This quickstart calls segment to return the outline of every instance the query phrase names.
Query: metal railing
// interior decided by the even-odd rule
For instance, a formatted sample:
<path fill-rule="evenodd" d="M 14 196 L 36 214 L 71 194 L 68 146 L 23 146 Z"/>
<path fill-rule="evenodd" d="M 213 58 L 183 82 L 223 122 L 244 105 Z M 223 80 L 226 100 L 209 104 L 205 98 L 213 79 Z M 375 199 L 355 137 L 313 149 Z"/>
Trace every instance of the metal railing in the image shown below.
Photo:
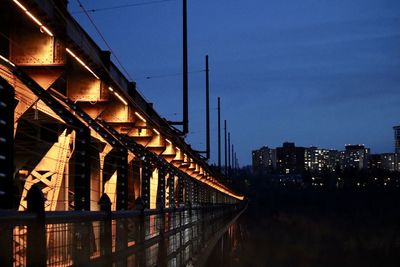
<path fill-rule="evenodd" d="M 185 266 L 196 255 L 212 236 L 224 226 L 242 207 L 235 205 L 210 205 L 188 209 L 184 207 L 173 209 L 116 211 L 111 213 L 109 206 L 101 204 L 102 211 L 94 212 L 48 212 L 44 213 L 40 206 L 29 203 L 30 207 L 27 212 L 9 211 L 0 211 L 0 227 L 2 236 L 0 265 L 17 267 L 22 266 L 108 266 L 114 264 L 118 266 Z"/>

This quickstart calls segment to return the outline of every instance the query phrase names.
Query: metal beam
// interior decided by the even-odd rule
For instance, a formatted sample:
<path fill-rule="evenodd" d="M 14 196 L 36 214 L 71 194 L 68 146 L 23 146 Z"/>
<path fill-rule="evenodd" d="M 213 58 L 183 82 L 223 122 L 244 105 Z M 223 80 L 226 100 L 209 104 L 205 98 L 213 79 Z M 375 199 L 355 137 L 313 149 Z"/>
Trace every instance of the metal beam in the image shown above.
<path fill-rule="evenodd" d="M 150 180 L 152 173 L 152 168 L 153 168 L 151 164 L 148 160 L 142 161 L 142 166 L 141 193 L 141 197 L 144 203 L 144 208 L 149 208 L 150 206 Z"/>
<path fill-rule="evenodd" d="M 128 151 L 124 148 L 120 147 L 122 148 L 118 148 L 118 154 L 117 152 L 118 157 L 117 164 L 117 186 L 116 190 L 117 192 L 116 205 L 116 209 L 119 210 L 126 210 L 128 207 Z"/>
<path fill-rule="evenodd" d="M 158 184 L 156 202 L 156 207 L 159 208 L 164 209 L 165 207 L 165 184 L 166 168 L 162 166 L 158 168 Z"/>
<path fill-rule="evenodd" d="M 73 158 L 75 162 L 75 167 L 70 174 L 74 180 L 74 191 L 75 195 L 74 198 L 75 210 L 79 211 L 82 210 L 90 210 L 90 198 L 91 186 L 90 175 L 91 177 L 90 168 L 91 170 L 90 144 L 91 140 L 90 131 L 87 127 L 83 127 L 76 132 L 75 149 L 74 153 Z"/>
<path fill-rule="evenodd" d="M 2 129 L 0 132 L 0 209 L 9 209 L 13 208 L 13 184 L 14 162 L 14 113 L 14 94 L 15 96 L 14 88 L 9 85 L 5 80 L 0 77 L 0 129 Z"/>
<path fill-rule="evenodd" d="M 168 191 L 169 193 L 168 198 L 169 204 L 169 208 L 174 208 L 175 206 L 174 185 L 175 187 L 175 173 L 173 172 L 169 172 L 168 185 L 169 189 Z"/>

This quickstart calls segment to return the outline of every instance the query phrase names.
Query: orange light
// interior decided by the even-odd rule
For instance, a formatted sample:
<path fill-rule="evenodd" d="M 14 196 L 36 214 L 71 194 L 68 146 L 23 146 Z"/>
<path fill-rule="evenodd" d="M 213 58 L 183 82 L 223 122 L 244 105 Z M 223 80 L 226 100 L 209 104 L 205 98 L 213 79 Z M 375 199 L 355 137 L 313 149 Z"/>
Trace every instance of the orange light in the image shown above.
<path fill-rule="evenodd" d="M 153 131 L 158 135 L 160 135 L 160 132 L 158 131 L 154 128 L 153 127 Z"/>
<path fill-rule="evenodd" d="M 66 48 L 66 51 L 76 60 L 91 73 L 96 79 L 100 79 L 84 62 L 70 50 L 71 49 Z"/>
<path fill-rule="evenodd" d="M 115 96 L 117 96 L 121 101 L 122 102 L 127 106 L 129 104 L 116 92 L 114 92 Z"/>
<path fill-rule="evenodd" d="M 135 112 L 135 115 L 140 118 L 143 122 L 147 122 L 146 121 L 138 112 Z"/>
<path fill-rule="evenodd" d="M 13 0 L 22 10 L 26 12 L 27 10 L 23 5 L 16 0 Z"/>
<path fill-rule="evenodd" d="M 112 87 L 108 87 L 109 91 L 113 92 L 113 93 L 116 97 L 120 99 L 120 101 L 124 103 L 124 105 L 126 105 L 127 107 L 128 104 L 124 98 L 115 91 L 114 90 Z"/>
<path fill-rule="evenodd" d="M 15 67 L 15 64 L 13 63 L 9 60 L 1 55 L 0 54 L 0 58 L 8 63 L 14 67 Z"/>
<path fill-rule="evenodd" d="M 52 37 L 54 36 L 52 32 L 46 27 L 42 24 L 40 20 L 38 19 L 31 13 L 18 1 L 17 0 L 13 0 L 13 2 L 17 4 L 34 22 L 39 26 L 41 31 L 43 30 L 45 32 L 50 36 Z"/>

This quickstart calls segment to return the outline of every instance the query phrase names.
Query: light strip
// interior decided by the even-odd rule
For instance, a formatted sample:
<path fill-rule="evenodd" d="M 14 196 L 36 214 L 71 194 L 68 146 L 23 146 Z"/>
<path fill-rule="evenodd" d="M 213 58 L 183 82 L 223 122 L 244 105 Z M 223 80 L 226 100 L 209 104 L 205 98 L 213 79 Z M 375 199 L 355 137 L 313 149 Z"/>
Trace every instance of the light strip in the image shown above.
<path fill-rule="evenodd" d="M 25 11 L 26 14 L 37 24 L 41 27 L 44 25 L 35 17 L 28 11 Z"/>
<path fill-rule="evenodd" d="M 127 107 L 128 103 L 116 92 L 114 92 L 115 96 L 117 96 Z"/>
<path fill-rule="evenodd" d="M 176 149 L 176 150 L 181 151 L 177 146 Z"/>
<path fill-rule="evenodd" d="M 25 13 L 27 10 L 23 5 L 16 0 L 13 0 Z"/>
<path fill-rule="evenodd" d="M 115 91 L 114 90 L 112 87 L 108 87 L 109 91 L 113 92 L 113 94 L 117 97 L 127 106 L 128 104 L 126 101 L 126 99 L 125 101 L 121 95 L 120 95 Z"/>
<path fill-rule="evenodd" d="M 13 63 L 9 60 L 1 55 L 0 54 L 0 58 L 8 63 L 14 67 L 15 67 L 15 64 Z"/>
<path fill-rule="evenodd" d="M 71 49 L 66 48 L 66 51 L 73 57 L 84 67 L 94 76 L 97 78 L 95 79 L 100 79 L 84 62 L 70 50 Z"/>
<path fill-rule="evenodd" d="M 38 26 L 39 24 L 40 29 L 46 32 L 49 36 L 53 37 L 54 36 L 52 32 L 46 27 L 31 13 L 18 1 L 17 0 L 13 0 L 13 2 L 17 4 Z"/>
<path fill-rule="evenodd" d="M 46 27 L 44 26 L 41 27 L 48 35 L 53 36 L 52 32 Z"/>
<path fill-rule="evenodd" d="M 141 119 L 142 121 L 146 123 L 146 120 L 137 112 L 135 112 L 135 115 Z"/>
<path fill-rule="evenodd" d="M 154 128 L 153 127 L 153 131 L 158 135 L 160 135 L 160 132 L 158 131 Z"/>
<path fill-rule="evenodd" d="M 168 143 L 172 145 L 172 143 L 169 139 L 165 139 Z"/>

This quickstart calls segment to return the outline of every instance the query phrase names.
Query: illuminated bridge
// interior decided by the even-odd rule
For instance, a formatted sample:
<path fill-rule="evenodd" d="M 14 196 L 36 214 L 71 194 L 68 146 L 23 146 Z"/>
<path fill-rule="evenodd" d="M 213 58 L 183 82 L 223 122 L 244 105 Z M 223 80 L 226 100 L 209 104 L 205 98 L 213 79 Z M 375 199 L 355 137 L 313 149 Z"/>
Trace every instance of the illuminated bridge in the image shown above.
<path fill-rule="evenodd" d="M 127 80 L 110 59 L 110 52 L 101 50 L 68 12 L 65 0 L 1 0 L 0 6 L 0 257 L 1 266 L 133 266 L 183 266 L 187 264 L 201 265 L 202 255 L 207 254 L 207 244 L 222 234 L 242 210 L 244 196 L 234 192 L 221 182 L 221 174 L 207 164 L 205 158 L 185 143 L 182 133 L 157 114 L 153 107 L 138 93 L 134 82 Z"/>

